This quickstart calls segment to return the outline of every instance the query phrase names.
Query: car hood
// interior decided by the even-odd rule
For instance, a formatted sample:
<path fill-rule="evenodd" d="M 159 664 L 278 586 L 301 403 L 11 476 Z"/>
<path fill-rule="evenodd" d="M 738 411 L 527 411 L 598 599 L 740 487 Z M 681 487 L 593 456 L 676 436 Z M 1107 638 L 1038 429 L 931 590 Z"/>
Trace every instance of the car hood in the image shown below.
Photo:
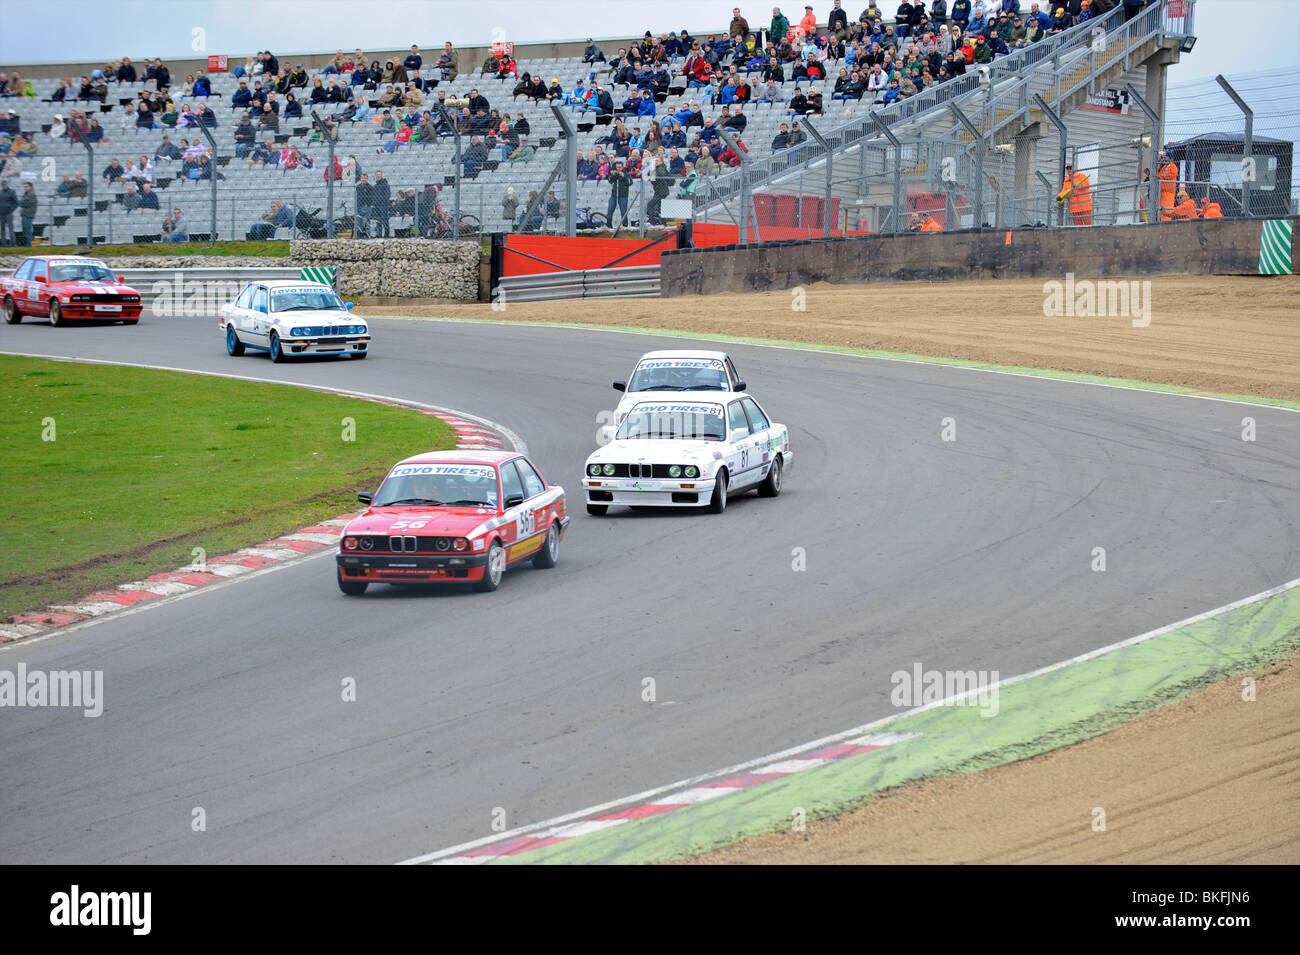
<path fill-rule="evenodd" d="M 369 509 L 346 525 L 344 535 L 369 535 L 392 536 L 410 535 L 427 536 L 466 536 L 480 525 L 496 516 L 498 512 L 493 508 L 453 507 L 381 507 Z M 410 528 L 410 522 L 426 521 L 423 527 Z M 406 526 L 394 529 L 393 524 L 401 521 L 407 522 Z"/>
<path fill-rule="evenodd" d="M 723 441 L 647 439 L 635 440 L 617 440 L 593 452 L 588 459 L 588 463 L 632 463 L 636 462 L 655 463 L 675 463 L 683 461 L 714 461 L 716 451 L 720 456 L 724 446 Z"/>
<path fill-rule="evenodd" d="M 112 294 L 116 295 L 127 294 L 139 294 L 137 290 L 129 286 L 114 282 L 88 282 L 76 280 L 48 283 L 48 287 L 61 293 L 74 294 Z"/>
<path fill-rule="evenodd" d="M 345 310 L 325 309 L 327 310 L 296 311 L 277 313 L 270 313 L 272 322 L 288 326 L 309 325 L 329 325 L 333 324 L 356 325 L 366 325 L 365 319 Z"/>

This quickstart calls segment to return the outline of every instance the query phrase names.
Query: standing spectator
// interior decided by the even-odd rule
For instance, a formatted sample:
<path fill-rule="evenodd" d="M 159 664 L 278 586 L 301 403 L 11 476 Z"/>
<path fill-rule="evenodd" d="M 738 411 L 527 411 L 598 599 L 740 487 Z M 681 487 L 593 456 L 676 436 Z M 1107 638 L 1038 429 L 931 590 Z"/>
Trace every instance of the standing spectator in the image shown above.
<path fill-rule="evenodd" d="M 188 226 L 184 219 L 180 208 L 175 208 L 171 215 L 164 217 L 161 229 L 164 241 L 172 243 L 179 243 L 188 241 Z"/>
<path fill-rule="evenodd" d="M 408 76 L 413 79 L 416 85 L 423 86 L 419 73 L 422 67 L 423 59 L 421 55 L 417 44 L 411 44 L 410 53 L 405 57 L 402 64 Z"/>
<path fill-rule="evenodd" d="M 11 188 L 8 180 L 0 180 L 0 246 L 12 246 L 16 244 L 15 239 L 13 216 L 19 205 L 18 197 Z"/>
<path fill-rule="evenodd" d="M 614 217 L 615 208 L 619 210 L 621 223 L 626 225 L 628 218 L 628 203 L 630 188 L 630 178 L 626 172 L 624 160 L 620 159 L 615 162 L 614 168 L 608 176 L 611 187 L 611 192 L 607 210 L 607 219 L 611 229 L 617 230 Z"/>
<path fill-rule="evenodd" d="M 508 187 L 505 196 L 501 199 L 502 213 L 502 219 L 513 227 L 516 213 L 519 205 L 519 201 L 516 195 L 513 187 Z"/>
<path fill-rule="evenodd" d="M 391 210 L 391 189 L 389 181 L 385 178 L 381 170 L 376 170 L 371 184 L 370 203 L 370 217 L 378 219 L 383 237 L 391 237 L 391 229 L 389 221 Z"/>
<path fill-rule="evenodd" d="M 828 16 L 827 33 L 842 40 L 848 37 L 848 24 L 847 13 L 841 8 L 841 0 L 834 0 L 833 8 Z"/>
<path fill-rule="evenodd" d="M 443 81 L 454 81 L 458 74 L 457 64 L 458 60 L 457 54 L 450 41 L 446 41 L 442 52 L 439 57 L 438 65 Z"/>
<path fill-rule="evenodd" d="M 20 214 L 23 240 L 21 245 L 31 247 L 33 238 L 34 220 L 36 216 L 38 207 L 38 199 L 31 182 L 25 182 L 23 191 L 19 200 L 19 210 Z"/>

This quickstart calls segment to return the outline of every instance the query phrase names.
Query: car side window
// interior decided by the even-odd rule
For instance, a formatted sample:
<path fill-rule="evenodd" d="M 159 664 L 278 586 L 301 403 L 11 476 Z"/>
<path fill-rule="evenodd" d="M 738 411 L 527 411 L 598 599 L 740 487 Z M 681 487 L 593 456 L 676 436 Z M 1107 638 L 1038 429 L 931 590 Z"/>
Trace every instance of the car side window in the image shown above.
<path fill-rule="evenodd" d="M 530 499 L 545 492 L 545 485 L 531 464 L 523 459 L 517 459 L 514 463 L 517 467 L 523 482 L 526 497 Z"/>
<path fill-rule="evenodd" d="M 32 261 L 32 267 L 31 278 L 46 277 L 46 263 L 43 261 L 38 259 Z"/>
<path fill-rule="evenodd" d="M 17 280 L 29 280 L 33 271 L 33 260 L 29 259 L 20 265 L 19 269 L 15 273 L 13 277 Z"/>
<path fill-rule="evenodd" d="M 752 398 L 746 398 L 741 402 L 744 406 L 748 414 L 751 424 L 752 430 L 755 432 L 766 430 L 770 425 L 769 421 L 757 404 Z"/>
<path fill-rule="evenodd" d="M 514 462 L 510 462 L 500 468 L 503 497 L 503 504 L 512 498 L 525 498 L 524 489 Z"/>
<path fill-rule="evenodd" d="M 732 384 L 734 384 L 741 379 L 729 355 L 725 360 L 726 365 Z"/>
<path fill-rule="evenodd" d="M 254 291 L 252 309 L 263 313 L 267 313 L 267 293 L 265 287 L 256 287 Z"/>
<path fill-rule="evenodd" d="M 728 412 L 731 429 L 729 433 L 730 440 L 736 440 L 750 433 L 750 425 L 742 403 L 734 400 L 728 407 Z"/>
<path fill-rule="evenodd" d="M 251 302 L 254 290 L 254 286 L 250 285 L 245 287 L 235 301 L 236 307 L 245 308 L 251 307 Z"/>

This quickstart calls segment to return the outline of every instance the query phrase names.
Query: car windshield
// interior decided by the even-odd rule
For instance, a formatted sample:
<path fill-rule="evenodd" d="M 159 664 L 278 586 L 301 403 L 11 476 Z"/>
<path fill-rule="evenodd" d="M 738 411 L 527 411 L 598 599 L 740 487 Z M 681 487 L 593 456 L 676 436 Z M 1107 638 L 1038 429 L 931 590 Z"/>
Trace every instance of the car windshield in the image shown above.
<path fill-rule="evenodd" d="M 116 277 L 104 264 L 84 263 L 70 263 L 66 264 L 50 264 L 50 281 L 55 283 L 59 282 L 80 281 L 103 282 L 117 283 Z"/>
<path fill-rule="evenodd" d="M 715 359 L 656 359 L 643 361 L 636 368 L 628 386 L 628 392 L 655 391 L 693 391 L 706 390 L 729 391 L 729 383 L 722 361 Z"/>
<path fill-rule="evenodd" d="M 271 302 L 271 310 L 276 313 L 299 310 L 340 310 L 344 307 L 337 294 L 331 291 L 298 290 L 281 292 L 273 291 Z"/>
<path fill-rule="evenodd" d="M 634 407 L 618 428 L 616 439 L 638 440 L 653 439 L 723 441 L 725 436 L 722 406 L 715 404 L 692 405 L 678 404 L 644 404 Z"/>
<path fill-rule="evenodd" d="M 495 469 L 484 466 L 462 465 L 406 465 L 395 469 L 383 483 L 373 501 L 373 506 L 441 506 L 496 507 L 498 499 L 498 487 Z"/>

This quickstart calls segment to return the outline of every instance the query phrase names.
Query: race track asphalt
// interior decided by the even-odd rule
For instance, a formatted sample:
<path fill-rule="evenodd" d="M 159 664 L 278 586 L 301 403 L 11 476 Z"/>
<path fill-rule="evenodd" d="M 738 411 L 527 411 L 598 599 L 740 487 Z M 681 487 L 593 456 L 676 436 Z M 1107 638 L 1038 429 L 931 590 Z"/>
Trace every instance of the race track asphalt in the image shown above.
<path fill-rule="evenodd" d="M 490 834 L 497 808 L 512 828 L 780 750 L 893 713 L 890 673 L 914 667 L 1021 673 L 1221 605 L 1300 576 L 1300 414 L 1283 410 L 935 366 L 740 345 L 727 346 L 755 396 L 790 430 L 797 460 L 779 499 L 734 499 L 725 514 L 622 510 L 594 519 L 582 507 L 580 467 L 595 443 L 596 413 L 615 404 L 610 379 L 625 377 L 641 352 L 672 344 L 662 337 L 538 327 L 376 320 L 375 352 L 368 360 L 273 365 L 263 356 L 227 358 L 213 320 L 147 320 L 137 327 L 0 326 L 0 351 L 127 361 L 334 386 L 458 408 L 502 423 L 522 436 L 547 479 L 565 484 L 574 516 L 555 569 L 510 572 L 497 594 L 376 588 L 359 600 L 338 593 L 330 554 L 41 641 L 0 649 L 0 668 L 103 669 L 106 705 L 98 720 L 63 709 L 0 709 L 0 862 L 390 862 Z M 1242 417 L 1257 419 L 1257 441 L 1241 440 Z M 956 442 L 941 441 L 943 418 L 955 418 Z M 342 702 L 344 679 L 356 679 L 357 702 Z M 205 810 L 207 832 L 191 831 L 194 808 Z M 1106 548 L 1106 571 L 1093 571 L 1093 548 Z M 656 703 L 642 701 L 644 679 L 655 680 Z M 794 548 L 804 548 L 806 571 L 792 570 Z"/>

